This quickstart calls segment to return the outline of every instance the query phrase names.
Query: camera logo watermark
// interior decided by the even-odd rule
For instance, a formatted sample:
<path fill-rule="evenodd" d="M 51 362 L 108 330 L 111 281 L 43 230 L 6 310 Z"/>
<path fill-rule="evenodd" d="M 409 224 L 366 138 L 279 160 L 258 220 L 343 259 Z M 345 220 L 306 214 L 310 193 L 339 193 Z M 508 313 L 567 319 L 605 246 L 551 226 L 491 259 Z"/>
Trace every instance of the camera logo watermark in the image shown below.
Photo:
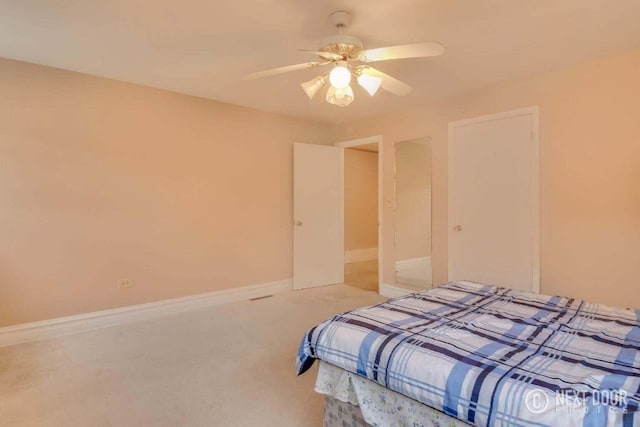
<path fill-rule="evenodd" d="M 549 407 L 551 402 L 549 397 L 544 391 L 537 389 L 529 389 L 525 394 L 525 406 L 530 413 L 536 414 L 540 414 L 546 411 Z"/>
<path fill-rule="evenodd" d="M 606 390 L 578 391 L 571 389 L 562 389 L 553 393 L 538 389 L 530 389 L 525 393 L 524 402 L 526 409 L 533 414 L 540 414 L 552 409 L 555 411 L 581 411 L 585 412 L 602 410 L 627 412 L 627 392 L 624 390 Z"/>

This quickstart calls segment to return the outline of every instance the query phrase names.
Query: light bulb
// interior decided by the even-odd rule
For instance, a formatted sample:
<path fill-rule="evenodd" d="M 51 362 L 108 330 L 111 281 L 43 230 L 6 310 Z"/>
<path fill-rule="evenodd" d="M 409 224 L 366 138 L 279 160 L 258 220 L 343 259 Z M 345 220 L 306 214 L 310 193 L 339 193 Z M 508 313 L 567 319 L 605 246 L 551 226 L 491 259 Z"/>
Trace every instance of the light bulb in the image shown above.
<path fill-rule="evenodd" d="M 365 74 L 360 74 L 357 79 L 358 84 L 364 89 L 372 96 L 376 93 L 379 88 L 381 84 L 382 79 L 380 78 Z"/>
<path fill-rule="evenodd" d="M 301 83 L 301 86 L 309 98 L 309 99 L 313 99 L 316 93 L 324 86 L 325 82 L 325 76 L 318 76 L 313 79 L 303 83 Z"/>
<path fill-rule="evenodd" d="M 342 63 L 338 63 L 338 65 L 332 69 L 329 75 L 329 79 L 332 85 L 333 86 L 338 89 L 342 89 L 350 85 L 351 77 L 351 73 Z"/>
<path fill-rule="evenodd" d="M 354 96 L 352 88 L 349 85 L 344 88 L 337 88 L 331 85 L 328 90 L 325 98 L 327 102 L 337 106 L 344 107 L 348 105 L 353 102 Z"/>

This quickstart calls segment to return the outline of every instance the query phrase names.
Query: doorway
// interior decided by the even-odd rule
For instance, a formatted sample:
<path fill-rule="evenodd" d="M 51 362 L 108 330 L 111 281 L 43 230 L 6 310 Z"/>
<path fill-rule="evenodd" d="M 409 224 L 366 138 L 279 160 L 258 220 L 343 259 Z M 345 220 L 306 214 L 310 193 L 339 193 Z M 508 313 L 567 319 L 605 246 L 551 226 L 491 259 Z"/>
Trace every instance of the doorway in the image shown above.
<path fill-rule="evenodd" d="M 382 159 L 382 140 L 380 136 L 351 140 L 335 144 L 343 149 L 344 227 L 344 284 L 366 290 L 378 292 L 381 275 L 381 223 L 380 219 L 381 207 Z"/>

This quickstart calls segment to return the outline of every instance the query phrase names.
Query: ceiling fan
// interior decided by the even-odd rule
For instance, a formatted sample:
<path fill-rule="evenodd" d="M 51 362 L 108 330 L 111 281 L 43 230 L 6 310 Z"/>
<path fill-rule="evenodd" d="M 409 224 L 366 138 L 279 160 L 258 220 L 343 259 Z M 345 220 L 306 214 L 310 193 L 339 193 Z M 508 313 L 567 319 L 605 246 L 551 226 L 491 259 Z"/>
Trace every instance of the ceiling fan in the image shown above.
<path fill-rule="evenodd" d="M 402 96 L 408 95 L 412 90 L 411 86 L 368 65 L 372 62 L 409 58 L 428 57 L 442 55 L 445 50 L 443 45 L 437 42 L 423 42 L 364 50 L 361 41 L 355 37 L 342 34 L 343 29 L 349 24 L 351 16 L 349 12 L 343 11 L 335 11 L 330 16 L 330 20 L 337 28 L 338 34 L 325 40 L 323 46 L 318 50 L 300 50 L 304 52 L 317 55 L 321 61 L 309 62 L 266 70 L 245 75 L 242 79 L 255 79 L 305 69 L 329 65 L 333 67 L 330 71 L 301 84 L 302 88 L 311 100 L 329 81 L 330 85 L 325 96 L 326 102 L 342 107 L 349 105 L 355 98 L 350 84 L 354 77 L 358 84 L 372 96 L 381 88 L 395 95 Z"/>

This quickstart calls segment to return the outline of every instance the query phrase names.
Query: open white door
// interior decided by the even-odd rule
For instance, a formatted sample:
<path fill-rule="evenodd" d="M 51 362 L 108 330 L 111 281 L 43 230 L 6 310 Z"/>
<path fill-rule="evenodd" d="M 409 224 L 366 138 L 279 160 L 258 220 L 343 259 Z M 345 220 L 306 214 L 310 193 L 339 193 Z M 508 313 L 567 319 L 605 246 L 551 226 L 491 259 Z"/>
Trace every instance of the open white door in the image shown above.
<path fill-rule="evenodd" d="M 296 143 L 294 149 L 293 195 L 294 199 L 293 214 L 293 283 L 294 289 L 299 289 L 340 283 L 344 282 L 344 240 L 343 223 L 344 209 L 342 179 L 343 150 L 339 147 Z"/>

